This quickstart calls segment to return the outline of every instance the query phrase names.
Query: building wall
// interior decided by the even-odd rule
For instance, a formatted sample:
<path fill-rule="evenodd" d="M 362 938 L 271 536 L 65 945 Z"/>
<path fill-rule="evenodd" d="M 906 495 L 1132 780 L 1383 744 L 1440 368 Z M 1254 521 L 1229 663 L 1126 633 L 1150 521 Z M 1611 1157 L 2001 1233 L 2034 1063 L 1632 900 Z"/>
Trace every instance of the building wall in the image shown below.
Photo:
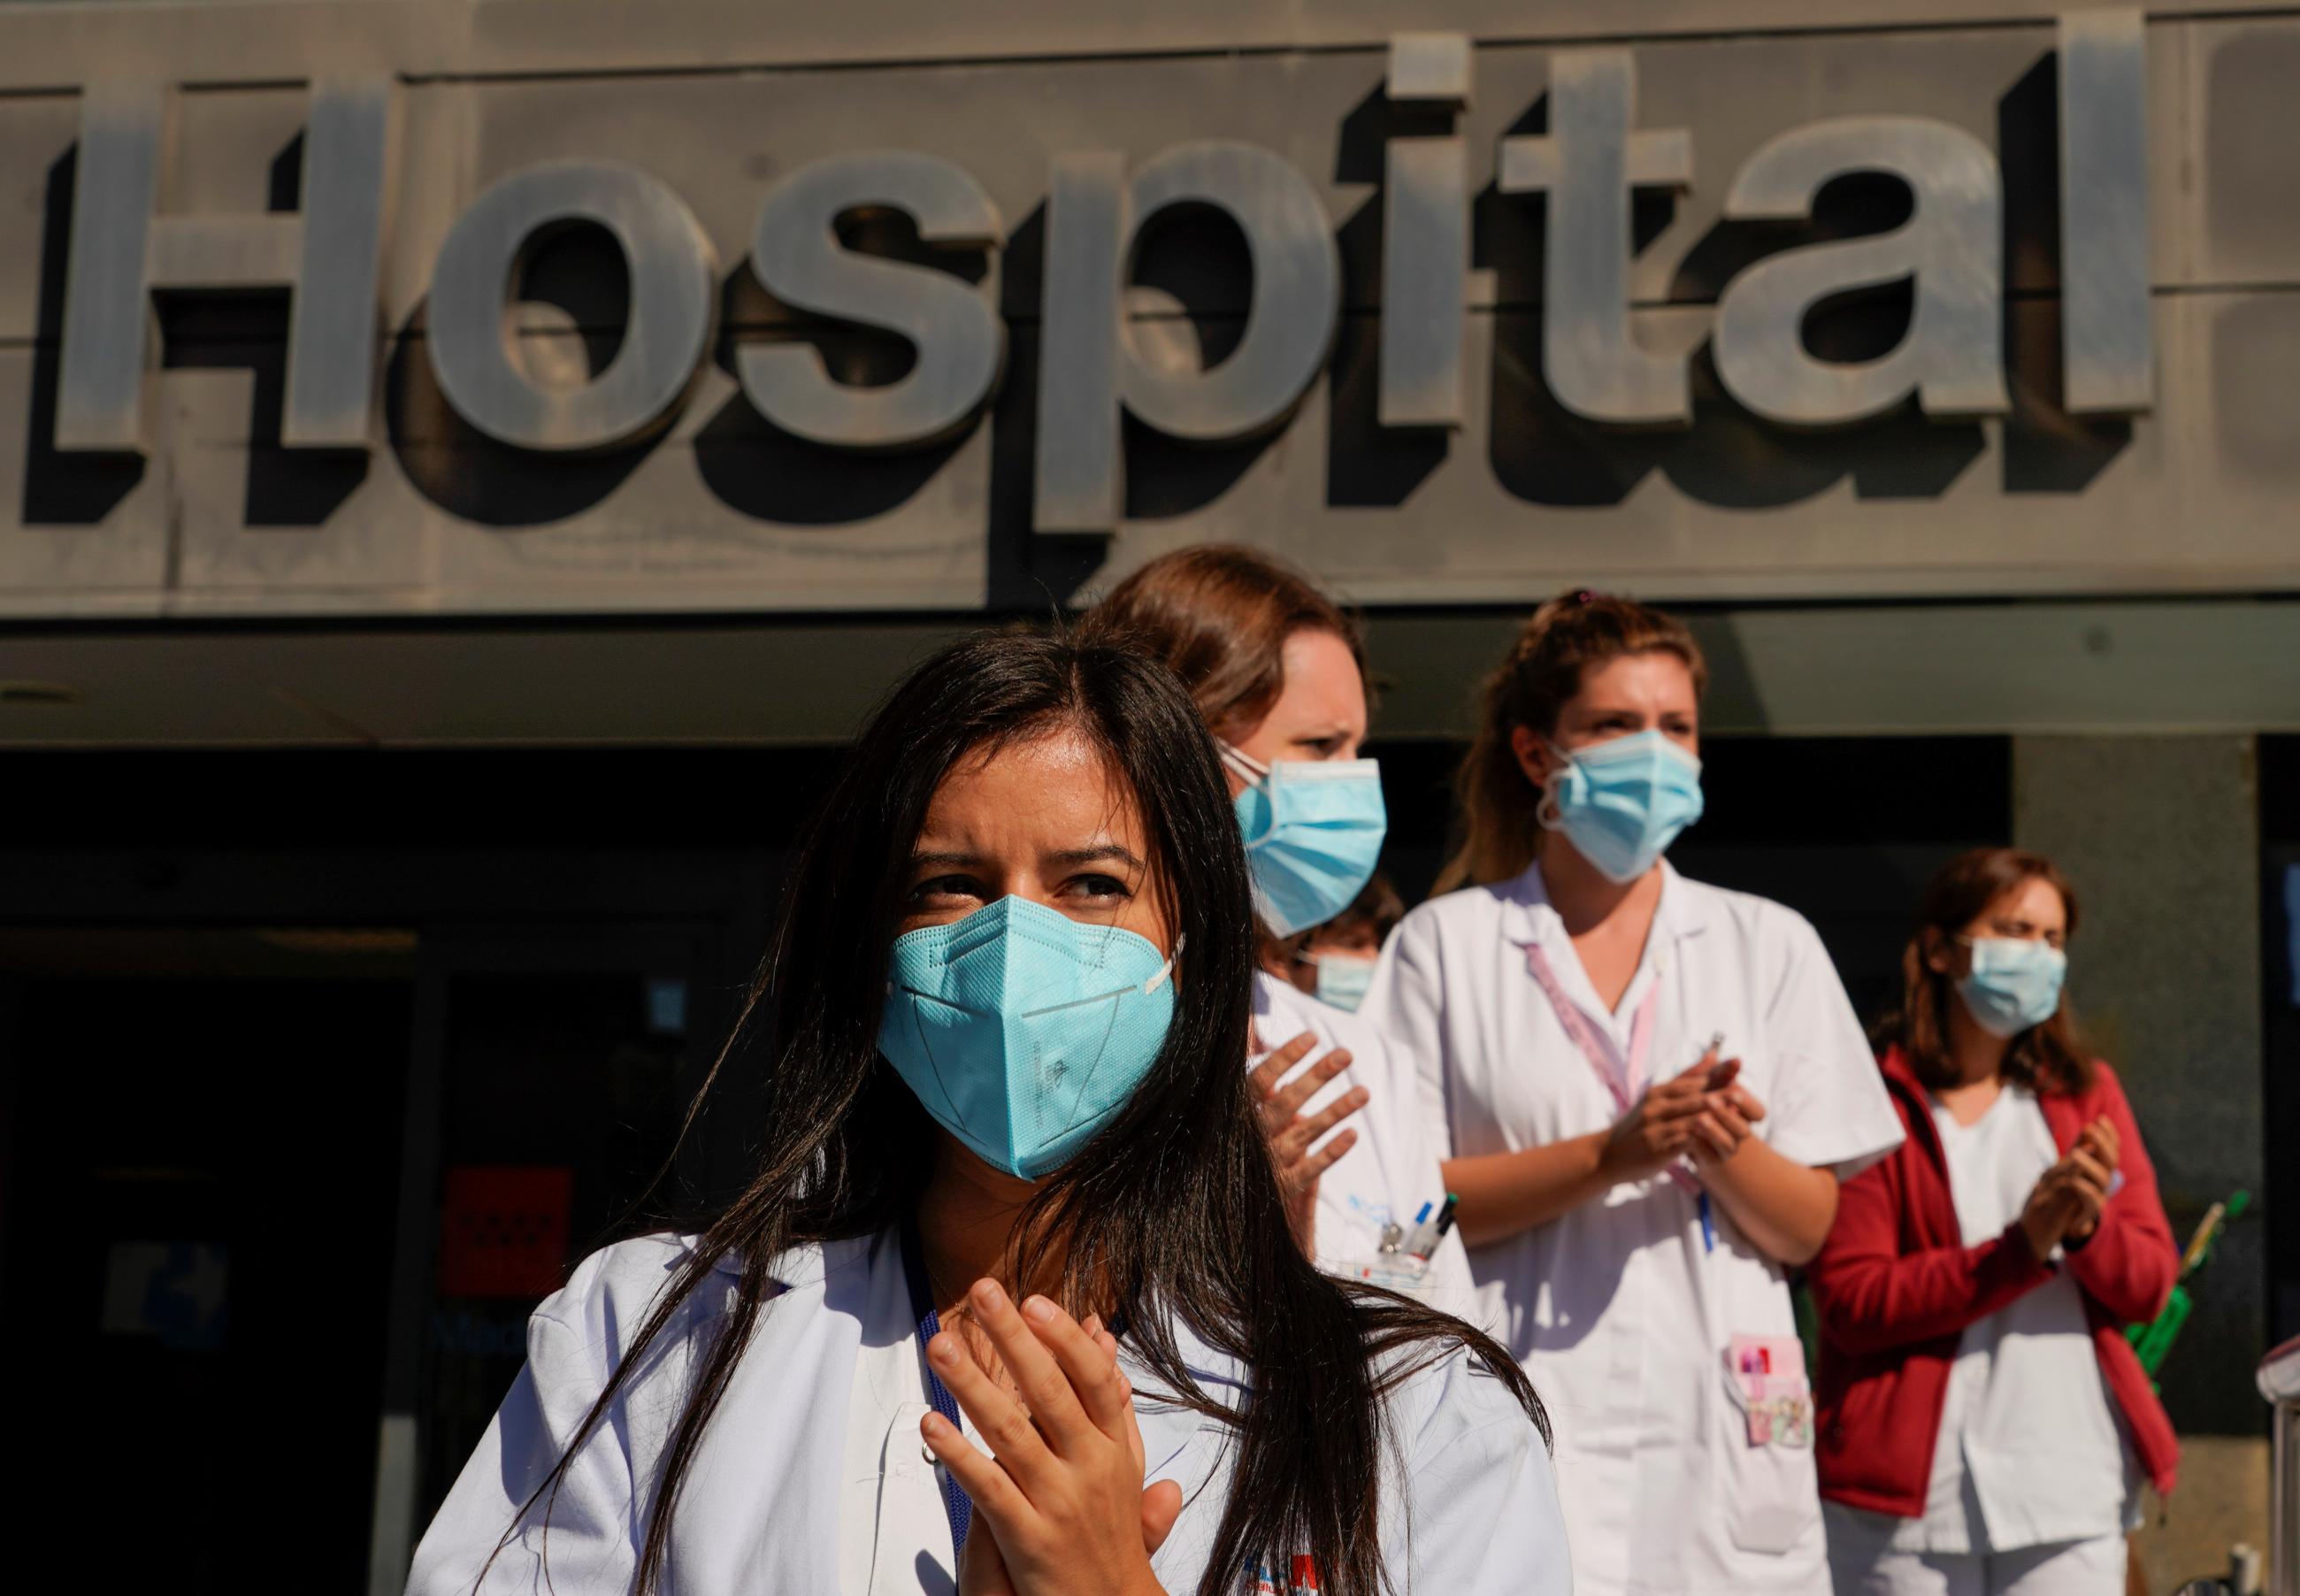
<path fill-rule="evenodd" d="M 2060 31 L 2054 11 L 1935 0 L 1819 9 L 1751 0 L 1523 9 L 1454 0 L 1413 18 L 1475 40 L 1468 105 L 1456 114 L 1387 96 L 1390 20 L 1380 9 L 1252 4 L 1128 16 L 1022 0 L 971 13 L 965 29 L 910 3 L 820 8 L 822 14 L 671 0 L 638 29 L 617 5 L 353 0 L 346 4 L 8 7 L 0 16 L 0 188 L 15 224 L 0 230 L 0 614 L 119 614 L 1032 607 L 1186 540 L 1237 536 L 1290 553 L 1369 602 L 1520 602 L 1572 581 L 1721 599 L 2294 587 L 2291 354 L 2300 347 L 2300 245 L 2285 117 L 2300 13 L 2264 5 L 2161 10 L 2146 23 L 2144 117 L 2154 388 L 2139 413 L 2080 413 L 2063 388 Z M 1129 420 L 1115 535 L 1050 533 L 1031 497 L 1050 419 L 1038 401 L 1046 322 L 1050 174 L 1056 161 L 1105 151 L 1137 173 L 1163 151 L 1213 138 L 1272 154 L 1330 231 L 1342 274 L 1330 356 L 1290 411 L 1250 437 L 1204 448 Z M 144 73 L 168 85 L 159 209 L 206 220 L 296 206 L 313 78 L 373 76 L 390 86 L 391 196 L 380 213 L 378 369 L 364 451 L 283 445 L 286 313 L 211 297 L 166 297 L 132 448 L 58 447 L 65 312 L 72 297 L 71 217 L 120 88 Z M 707 244 L 720 318 L 692 387 L 638 443 L 566 456 L 493 442 L 460 416 L 435 376 L 428 315 L 443 244 L 490 184 L 561 159 L 638 166 L 688 209 Z M 1918 117 L 1957 131 L 2002 179 L 2004 225 L 1949 239 L 1921 275 L 1921 303 L 1967 279 L 1997 311 L 1992 339 L 1909 338 L 1956 362 L 2002 355 L 2007 397 L 1975 419 L 1938 395 L 1863 425 L 1813 430 L 1760 421 L 1721 389 L 1712 333 L 1719 295 L 1788 247 L 1892 229 L 1909 211 L 1896 183 L 1829 184 L 1809 227 L 1728 216 L 1729 190 L 1768 141 L 1833 118 Z M 762 199 L 812 162 L 876 150 L 929 151 L 971 174 L 997 215 L 994 249 L 935 252 L 1003 313 L 1005 376 L 983 414 L 929 447 L 856 454 L 812 445 L 762 420 L 733 378 L 740 347 L 804 338 L 846 379 L 885 380 L 904 367 L 902 341 L 799 314 L 757 287 L 746 262 Z M 1554 265 L 1541 196 L 1496 188 L 1503 137 L 1595 136 L 1558 112 L 1559 60 L 1627 50 L 1637 130 L 1689 140 L 1689 183 L 1627 200 L 1631 338 L 1690 383 L 1686 425 L 1633 428 L 1576 414 L 1556 396 L 1543 333 L 1579 269 Z M 1383 249 L 1397 140 L 1461 138 L 1470 256 L 1461 314 L 1432 322 L 1424 344 L 1460 340 L 1462 414 L 1455 428 L 1380 424 Z M 1187 372 L 1252 335 L 1250 272 L 1226 227 L 1185 217 L 1146 238 L 1126 305 L 1143 370 Z M 518 359 L 546 387 L 609 371 L 625 330 L 612 250 L 578 237 L 532 261 Z M 208 280 L 297 270 L 282 234 L 198 230 L 152 260 Z M 1895 348 L 1911 303 L 1890 293 L 1823 307 L 1807 341 L 1843 360 Z M 1921 210 L 1901 238 L 1935 238 L 1940 217 Z M 898 224 L 867 247 L 918 254 Z"/>

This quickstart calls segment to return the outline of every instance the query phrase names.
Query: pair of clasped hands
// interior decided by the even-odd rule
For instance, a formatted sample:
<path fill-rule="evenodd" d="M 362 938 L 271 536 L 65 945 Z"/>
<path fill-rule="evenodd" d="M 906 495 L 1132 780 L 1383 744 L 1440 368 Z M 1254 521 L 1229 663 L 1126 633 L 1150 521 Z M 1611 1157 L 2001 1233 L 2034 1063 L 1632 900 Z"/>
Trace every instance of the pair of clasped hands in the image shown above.
<path fill-rule="evenodd" d="M 1766 1116 L 1765 1105 L 1738 1079 L 1742 1067 L 1739 1058 L 1721 1058 L 1714 1044 L 1689 1068 L 1649 1088 L 1613 1127 L 1600 1152 L 1600 1168 L 1615 1182 L 1631 1182 L 1653 1176 L 1688 1156 L 1697 1166 L 1719 1164 L 1731 1158 L 1754 1134 L 1754 1126 Z"/>
<path fill-rule="evenodd" d="M 931 1412 L 921 1420 L 921 1439 L 973 1502 L 973 1523 L 959 1560 L 958 1591 L 968 1596 L 1163 1596 L 1148 1560 L 1171 1531 L 1183 1502 L 1179 1484 L 1166 1479 L 1144 1488 L 1145 1450 L 1132 1403 L 1132 1384 L 1119 1366 L 1117 1342 L 1092 1314 L 1082 1324 L 1045 1296 L 1031 1295 L 1018 1307 L 996 1283 L 985 1279 L 968 1291 L 962 1317 L 970 1331 L 945 1327 L 926 1346 L 930 1365 L 989 1450 L 988 1456 L 952 1423 Z M 1005 1378 L 989 1373 L 970 1338 L 987 1348 Z"/>
<path fill-rule="evenodd" d="M 2081 1247 L 2096 1232 L 2108 1199 L 2115 1192 L 2121 1141 L 2113 1124 L 2104 1115 L 2082 1129 L 2071 1149 L 2040 1176 L 2026 1201 L 2020 1224 L 2038 1261 L 2048 1261 L 2055 1246 Z"/>

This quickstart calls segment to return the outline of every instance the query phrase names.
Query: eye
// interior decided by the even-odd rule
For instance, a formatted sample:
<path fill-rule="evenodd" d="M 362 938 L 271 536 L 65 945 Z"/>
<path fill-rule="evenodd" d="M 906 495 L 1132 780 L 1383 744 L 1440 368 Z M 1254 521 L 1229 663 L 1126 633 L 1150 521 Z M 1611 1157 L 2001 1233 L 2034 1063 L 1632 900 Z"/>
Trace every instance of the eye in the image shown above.
<path fill-rule="evenodd" d="M 1114 876 L 1099 873 L 1091 873 L 1073 878 L 1065 884 L 1066 892 L 1074 898 L 1087 901 L 1111 902 L 1121 901 L 1130 896 L 1130 890 L 1125 882 Z"/>
<path fill-rule="evenodd" d="M 979 898 L 985 896 L 984 885 L 975 878 L 959 873 L 929 878 L 914 885 L 909 897 L 913 905 L 923 906 L 961 898 Z"/>

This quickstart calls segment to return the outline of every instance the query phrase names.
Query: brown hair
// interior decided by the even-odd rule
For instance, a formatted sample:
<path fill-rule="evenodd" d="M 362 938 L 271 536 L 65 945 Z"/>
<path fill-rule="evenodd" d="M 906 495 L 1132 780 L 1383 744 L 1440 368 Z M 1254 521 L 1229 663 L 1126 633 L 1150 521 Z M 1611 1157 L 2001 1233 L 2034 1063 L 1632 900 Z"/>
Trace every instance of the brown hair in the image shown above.
<path fill-rule="evenodd" d="M 1396 887 L 1381 871 L 1376 870 L 1351 904 L 1329 921 L 1309 930 L 1304 942 L 1321 937 L 1341 938 L 1362 927 L 1371 929 L 1378 944 L 1385 941 L 1404 917 L 1404 904 Z"/>
<path fill-rule="evenodd" d="M 1546 603 L 1526 623 L 1507 656 L 1485 681 L 1479 728 L 1455 778 L 1462 815 L 1462 840 L 1437 879 L 1435 892 L 1508 880 L 1524 872 L 1535 856 L 1540 791 L 1528 780 L 1512 747 L 1512 731 L 1521 724 L 1548 737 L 1563 706 L 1578 693 L 1588 670 L 1618 657 L 1662 650 L 1679 656 L 1692 674 L 1696 695 L 1705 691 L 1708 673 L 1703 654 L 1683 621 L 1625 597 L 1576 589 Z"/>
<path fill-rule="evenodd" d="M 1125 640 L 1164 663 L 1179 679 L 1218 737 L 1242 734 L 1262 720 L 1284 689 L 1283 648 L 1288 639 L 1303 629 L 1329 632 L 1348 644 L 1362 674 L 1365 669 L 1362 629 L 1357 620 L 1294 568 L 1260 551 L 1233 545 L 1204 543 L 1154 558 L 1122 581 L 1085 616 L 1082 633 L 1088 639 Z"/>
<path fill-rule="evenodd" d="M 1954 940 L 1993 905 L 2034 879 L 2046 882 L 2061 896 L 2071 936 L 2078 926 L 2078 902 L 2069 881 L 2048 857 L 2007 846 L 1971 848 L 1949 861 L 1929 883 L 1918 904 L 1917 924 L 1904 949 L 1902 1005 L 1879 1026 L 1878 1040 L 1898 1047 L 1918 1080 L 1934 1088 L 1955 1083 L 1947 1045 L 1947 1006 L 1956 999 L 1952 979 L 1929 968 L 1928 941 Z M 2002 1067 L 2004 1078 L 2042 1094 L 2079 1092 L 2089 1087 L 2093 1074 L 2091 1060 L 2079 1040 L 2064 994 L 2054 1015 L 2012 1037 Z"/>

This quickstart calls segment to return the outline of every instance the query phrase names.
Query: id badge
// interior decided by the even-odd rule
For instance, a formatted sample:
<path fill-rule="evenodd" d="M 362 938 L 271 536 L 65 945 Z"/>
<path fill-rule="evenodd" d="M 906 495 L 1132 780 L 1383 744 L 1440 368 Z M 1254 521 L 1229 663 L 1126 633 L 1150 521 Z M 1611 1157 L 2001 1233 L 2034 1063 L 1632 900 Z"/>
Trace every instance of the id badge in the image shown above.
<path fill-rule="evenodd" d="M 1730 1338 L 1724 1357 L 1728 1389 L 1743 1412 L 1747 1445 L 1808 1449 L 1813 1445 L 1813 1408 L 1802 1342 L 1795 1337 L 1736 1335 Z"/>
<path fill-rule="evenodd" d="M 1403 1292 L 1419 1292 L 1428 1283 L 1429 1266 L 1427 1259 L 1400 1252 L 1388 1252 L 1346 1264 L 1339 1272 L 1345 1277 Z"/>

